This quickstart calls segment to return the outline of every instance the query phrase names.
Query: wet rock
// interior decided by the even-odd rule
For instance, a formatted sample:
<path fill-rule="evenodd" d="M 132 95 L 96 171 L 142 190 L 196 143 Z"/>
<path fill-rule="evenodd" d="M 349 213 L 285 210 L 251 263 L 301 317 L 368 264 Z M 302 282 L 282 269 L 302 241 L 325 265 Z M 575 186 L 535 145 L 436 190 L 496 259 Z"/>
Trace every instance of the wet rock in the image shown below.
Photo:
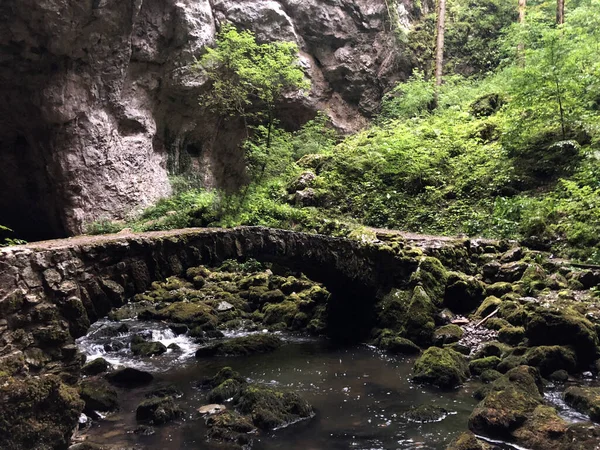
<path fill-rule="evenodd" d="M 465 432 L 460 435 L 452 441 L 446 449 L 447 450 L 486 450 L 491 449 L 491 446 L 478 440 L 474 434 L 470 432 Z"/>
<path fill-rule="evenodd" d="M 491 383 L 495 381 L 503 376 L 500 372 L 496 370 L 489 369 L 483 371 L 480 376 L 481 381 L 485 383 Z"/>
<path fill-rule="evenodd" d="M 188 325 L 189 326 L 199 326 L 207 324 L 211 324 L 215 325 L 219 322 L 212 308 L 203 303 L 179 302 L 170 304 L 166 307 L 158 310 L 151 310 L 143 311 L 139 316 L 141 320 L 153 320 L 164 321 Z"/>
<path fill-rule="evenodd" d="M 520 247 L 514 247 L 516 248 L 511 249 L 506 252 L 500 257 L 500 262 L 505 263 L 514 262 L 522 259 L 524 255 L 524 250 Z"/>
<path fill-rule="evenodd" d="M 209 416 L 206 422 L 208 429 L 208 438 L 212 440 L 233 443 L 242 446 L 247 446 L 251 441 L 251 436 L 248 434 L 256 430 L 249 417 L 244 416 L 235 411 L 227 410 L 217 414 Z"/>
<path fill-rule="evenodd" d="M 422 286 L 432 303 L 437 306 L 441 306 L 444 299 L 444 295 L 449 275 L 447 271 L 437 258 L 428 257 L 424 257 L 419 260 L 419 265 L 416 271 L 411 275 L 410 282 L 412 286 Z"/>
<path fill-rule="evenodd" d="M 586 363 L 594 361 L 597 352 L 598 338 L 593 324 L 582 315 L 576 311 L 567 307 L 560 310 L 551 310 L 540 307 L 531 316 L 525 326 L 526 335 L 532 345 L 553 345 L 572 346 L 576 353 L 580 363 Z"/>
<path fill-rule="evenodd" d="M 433 337 L 433 344 L 437 346 L 441 346 L 457 342 L 463 337 L 464 331 L 458 325 L 450 324 L 441 327 L 435 330 Z"/>
<path fill-rule="evenodd" d="M 498 271 L 494 277 L 496 281 L 515 282 L 520 280 L 525 272 L 529 266 L 529 264 L 521 261 L 506 263 L 501 265 L 498 269 Z"/>
<path fill-rule="evenodd" d="M 133 368 L 125 368 L 109 373 L 104 377 L 112 384 L 127 387 L 134 387 L 144 385 L 150 383 L 154 379 L 153 374 Z"/>
<path fill-rule="evenodd" d="M 234 402 L 235 407 L 241 413 L 252 417 L 252 423 L 261 430 L 271 430 L 284 425 L 303 419 L 312 417 L 314 413 L 311 405 L 294 392 L 285 392 L 263 387 L 248 385 L 235 397 Z"/>
<path fill-rule="evenodd" d="M 448 276 L 447 285 L 444 296 L 444 306 L 457 313 L 463 313 L 471 311 L 475 309 L 480 305 L 484 298 L 485 293 L 485 289 L 482 283 L 474 277 L 456 272 L 450 272 Z"/>
<path fill-rule="evenodd" d="M 2 404 L 0 411 L 0 448 L 7 449 L 33 449 L 41 443 L 49 443 L 57 448 L 66 448 L 70 440 L 74 427 L 77 423 L 85 403 L 80 398 L 76 389 L 66 386 L 57 376 L 48 375 L 43 377 L 30 377 L 26 379 L 11 378 L 3 382 L 0 386 L 0 397 Z"/>
<path fill-rule="evenodd" d="M 230 310 L 234 309 L 234 306 L 232 304 L 225 301 L 223 301 L 219 303 L 217 307 L 217 311 L 222 312 L 230 311 Z"/>
<path fill-rule="evenodd" d="M 198 412 L 202 415 L 212 415 L 220 413 L 228 409 L 225 405 L 217 404 L 208 404 L 198 408 Z"/>
<path fill-rule="evenodd" d="M 560 369 L 562 370 L 557 370 L 553 372 L 549 375 L 549 380 L 556 382 L 560 382 L 562 383 L 567 381 L 569 376 L 567 371 Z"/>
<path fill-rule="evenodd" d="M 183 396 L 183 392 L 173 385 L 163 385 L 165 386 L 160 386 L 154 389 L 145 395 L 146 398 L 158 398 L 167 397 L 178 398 Z"/>
<path fill-rule="evenodd" d="M 150 342 L 146 341 L 140 336 L 137 335 L 132 338 L 131 343 L 131 349 L 132 353 L 136 356 L 149 357 L 160 355 L 167 351 L 167 347 L 163 344 L 159 342 Z"/>
<path fill-rule="evenodd" d="M 554 346 L 540 346 L 529 349 L 524 355 L 524 363 L 531 366 L 538 368 L 543 376 L 547 376 L 557 370 L 563 369 L 569 372 L 574 372 L 577 366 L 577 362 L 575 352 L 568 347 Z"/>
<path fill-rule="evenodd" d="M 484 319 L 498 308 L 502 302 L 498 297 L 490 296 L 485 299 L 477 309 L 474 315 L 478 320 Z"/>
<path fill-rule="evenodd" d="M 406 419 L 412 422 L 421 423 L 429 423 L 438 422 L 444 419 L 448 415 L 449 411 L 443 408 L 432 405 L 421 405 L 419 406 L 413 407 L 403 415 Z"/>
<path fill-rule="evenodd" d="M 291 328 L 294 318 L 299 312 L 299 307 L 297 303 L 292 301 L 282 301 L 284 302 L 273 304 L 267 304 L 263 310 L 264 315 L 263 318 L 263 324 L 268 325 L 283 324 L 283 328 Z"/>
<path fill-rule="evenodd" d="M 156 425 L 167 423 L 177 419 L 183 416 L 183 412 L 175 403 L 172 397 L 154 397 L 143 401 L 139 404 L 136 410 L 136 420 L 144 422 L 149 422 Z"/>
<path fill-rule="evenodd" d="M 134 430 L 133 432 L 138 435 L 145 436 L 150 436 L 155 435 L 156 431 L 153 427 L 145 425 L 138 425 Z"/>
<path fill-rule="evenodd" d="M 79 391 L 81 399 L 85 402 L 84 413 L 95 418 L 97 417 L 96 411 L 105 412 L 115 411 L 119 409 L 118 396 L 116 391 L 102 380 L 92 380 L 82 382 Z"/>
<path fill-rule="evenodd" d="M 525 329 L 522 327 L 509 326 L 505 326 L 498 331 L 498 340 L 503 343 L 510 345 L 516 345 L 520 344 L 523 340 L 525 336 Z"/>
<path fill-rule="evenodd" d="M 469 362 L 469 368 L 470 372 L 474 375 L 479 375 L 488 370 L 495 370 L 501 361 L 500 357 L 494 356 L 490 356 L 482 358 L 476 359 Z"/>
<path fill-rule="evenodd" d="M 511 293 L 513 290 L 512 284 L 507 282 L 496 282 L 486 287 L 486 290 L 489 295 L 497 297 L 501 297 L 506 294 Z"/>
<path fill-rule="evenodd" d="M 433 303 L 423 286 L 416 286 L 413 291 L 403 324 L 403 336 L 409 339 L 419 345 L 430 345 L 435 327 L 435 308 Z"/>
<path fill-rule="evenodd" d="M 589 416 L 592 421 L 600 422 L 600 388 L 596 387 L 571 386 L 565 390 L 563 395 L 566 403 L 581 413 Z"/>
<path fill-rule="evenodd" d="M 271 334 L 261 333 L 231 339 L 204 347 L 199 348 L 196 352 L 196 358 L 215 356 L 216 355 L 240 356 L 274 351 L 282 345 L 282 341 L 277 337 Z"/>
<path fill-rule="evenodd" d="M 169 327 L 173 332 L 174 334 L 178 335 L 182 335 L 188 332 L 189 330 L 188 326 L 184 324 L 170 324 Z"/>
<path fill-rule="evenodd" d="M 443 388 L 454 388 L 465 382 L 469 376 L 469 371 L 468 364 L 464 356 L 450 349 L 445 348 L 429 347 L 417 360 L 413 368 L 413 380 L 417 382 L 431 384 Z"/>
<path fill-rule="evenodd" d="M 503 439 L 511 438 L 511 432 L 522 425 L 534 411 L 536 407 L 542 405 L 541 380 L 538 370 L 525 366 L 520 366 L 510 371 L 501 378 L 492 383 L 490 391 L 485 398 L 474 410 L 469 419 L 469 429 L 477 434 Z"/>
<path fill-rule="evenodd" d="M 421 349 L 411 341 L 405 338 L 398 336 L 394 333 L 388 330 L 385 330 L 376 341 L 376 345 L 381 349 L 389 352 L 393 354 L 406 354 L 408 355 L 420 353 Z"/>
<path fill-rule="evenodd" d="M 168 347 L 167 345 L 167 349 L 170 350 L 175 353 L 180 353 L 183 351 L 181 347 L 177 344 L 175 343 L 171 343 Z"/>

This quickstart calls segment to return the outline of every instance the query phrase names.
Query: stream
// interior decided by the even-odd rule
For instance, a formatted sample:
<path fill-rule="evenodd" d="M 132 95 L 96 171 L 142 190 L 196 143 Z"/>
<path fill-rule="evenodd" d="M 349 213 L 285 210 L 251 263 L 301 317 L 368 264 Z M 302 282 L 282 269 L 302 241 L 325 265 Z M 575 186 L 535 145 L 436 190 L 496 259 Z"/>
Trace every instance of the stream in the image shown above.
<path fill-rule="evenodd" d="M 152 384 L 138 389 L 118 389 L 121 410 L 93 423 L 86 435 L 91 442 L 145 449 L 226 449 L 222 444 L 206 442 L 206 427 L 196 410 L 207 403 L 203 392 L 196 387 L 200 380 L 213 376 L 221 367 L 230 366 L 253 382 L 275 386 L 279 389 L 296 391 L 315 407 L 315 417 L 272 432 L 257 434 L 252 448 L 262 450 L 286 449 L 293 450 L 325 449 L 444 449 L 452 439 L 466 429 L 468 417 L 477 402 L 471 395 L 477 385 L 473 382 L 456 391 L 445 392 L 416 385 L 409 380 L 414 359 L 390 356 L 366 345 L 338 346 L 326 340 L 283 334 L 286 344 L 274 353 L 237 357 L 215 357 L 196 360 L 193 352 L 200 346 L 185 336 L 175 336 L 172 331 L 158 323 L 127 321 L 129 330 L 116 337 L 106 337 L 102 331 L 116 324 L 104 319 L 94 324 L 88 335 L 78 340 L 78 345 L 90 360 L 102 356 L 114 365 L 134 367 L 152 372 L 155 378 Z M 155 433 L 149 436 L 136 433 L 135 409 L 148 391 L 165 384 L 174 385 L 185 394 L 177 401 L 187 413 L 182 421 L 154 428 Z M 181 349 L 180 354 L 169 350 L 166 354 L 150 358 L 133 357 L 128 347 L 106 353 L 104 344 L 117 341 L 128 342 L 132 334 L 143 330 L 166 345 L 176 343 Z M 419 405 L 435 405 L 448 412 L 433 423 L 417 423 L 405 417 L 410 408 Z"/>

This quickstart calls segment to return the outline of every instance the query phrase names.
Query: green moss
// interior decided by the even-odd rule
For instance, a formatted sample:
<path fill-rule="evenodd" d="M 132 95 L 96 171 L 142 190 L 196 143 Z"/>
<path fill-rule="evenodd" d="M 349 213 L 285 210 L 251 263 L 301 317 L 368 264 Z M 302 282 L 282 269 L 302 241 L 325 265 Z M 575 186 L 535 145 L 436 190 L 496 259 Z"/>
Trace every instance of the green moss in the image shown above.
<path fill-rule="evenodd" d="M 296 393 L 279 391 L 277 390 L 255 386 L 247 386 L 234 398 L 234 406 L 243 414 L 251 415 L 253 424 L 257 427 L 264 430 L 270 430 L 295 421 L 299 419 L 311 417 L 314 413 L 312 407 Z"/>
<path fill-rule="evenodd" d="M 160 355 L 166 352 L 167 350 L 166 346 L 160 342 L 148 342 L 146 341 L 138 335 L 135 335 L 131 341 L 131 349 L 132 353 L 136 356 L 149 357 Z"/>
<path fill-rule="evenodd" d="M 524 356 L 524 360 L 525 364 L 538 368 L 543 376 L 547 376 L 559 369 L 563 369 L 573 374 L 577 366 L 577 362 L 575 352 L 568 347 L 554 346 L 539 346 L 527 350 Z"/>
<path fill-rule="evenodd" d="M 438 259 L 431 257 L 421 257 L 419 260 L 419 264 L 417 270 L 411 275 L 410 282 L 412 286 L 422 286 L 426 293 L 434 304 L 440 307 L 444 299 L 444 295 L 448 278 L 448 273 L 442 264 Z"/>
<path fill-rule="evenodd" d="M 227 410 L 207 418 L 206 424 L 209 429 L 208 434 L 209 439 L 218 441 L 234 443 L 242 447 L 247 446 L 251 443 L 251 438 L 248 434 L 256 429 L 249 418 L 241 415 L 235 411 Z"/>
<path fill-rule="evenodd" d="M 409 339 L 419 345 L 428 345 L 432 339 L 435 326 L 435 321 L 434 317 L 436 311 L 432 301 L 422 286 L 416 286 L 413 291 L 410 302 L 403 321 L 403 336 Z"/>
<path fill-rule="evenodd" d="M 273 290 L 270 290 L 265 292 L 261 294 L 260 298 L 260 302 L 263 303 L 280 303 L 284 301 L 286 297 L 285 296 L 281 290 L 277 289 Z"/>
<path fill-rule="evenodd" d="M 465 432 L 460 435 L 452 441 L 449 445 L 446 450 L 487 450 L 488 446 L 480 442 L 473 433 L 469 432 Z"/>
<path fill-rule="evenodd" d="M 224 381 L 220 384 L 212 389 L 208 394 L 208 401 L 211 403 L 222 403 L 232 398 L 239 393 L 245 384 L 245 382 L 240 382 L 239 380 L 230 378 Z"/>
<path fill-rule="evenodd" d="M 457 325 L 453 324 L 449 324 L 436 329 L 433 335 L 433 341 L 434 345 L 440 346 L 457 342 L 461 339 L 465 332 Z"/>
<path fill-rule="evenodd" d="M 498 309 L 502 302 L 503 301 L 494 296 L 489 296 L 483 301 L 474 314 L 475 317 L 480 320 L 486 317 L 494 311 Z"/>
<path fill-rule="evenodd" d="M 422 383 L 432 384 L 444 388 L 453 388 L 465 382 L 469 376 L 469 371 L 468 364 L 464 356 L 450 349 L 443 349 L 435 347 L 431 347 L 424 352 L 417 360 L 413 368 L 413 380 Z"/>
<path fill-rule="evenodd" d="M 117 392 L 103 381 L 101 380 L 91 380 L 82 382 L 79 391 L 80 397 L 85 403 L 84 412 L 89 415 L 95 416 L 95 411 L 100 411 L 105 412 L 118 410 L 119 408 Z"/>
<path fill-rule="evenodd" d="M 446 417 L 449 411 L 443 408 L 432 405 L 421 405 L 410 408 L 411 409 L 402 415 L 407 419 L 412 422 L 421 423 L 429 423 L 438 422 Z"/>
<path fill-rule="evenodd" d="M 509 326 L 502 327 L 498 332 L 498 339 L 499 341 L 509 345 L 517 345 L 522 342 L 525 336 L 525 329 L 522 327 Z"/>
<path fill-rule="evenodd" d="M 411 297 L 410 292 L 398 289 L 392 289 L 388 294 L 384 296 L 377 306 L 377 325 L 382 328 L 398 331 L 402 329 L 404 323 Z"/>
<path fill-rule="evenodd" d="M 410 340 L 399 336 L 389 330 L 384 330 L 376 340 L 376 345 L 380 348 L 394 354 L 416 354 L 420 353 L 420 348 Z"/>
<path fill-rule="evenodd" d="M 201 303 L 180 302 L 173 303 L 164 308 L 153 311 L 147 311 L 139 315 L 140 319 L 145 320 L 162 320 L 176 323 L 180 323 L 197 326 L 203 325 L 209 323 L 216 325 L 218 321 L 213 309 L 206 305 Z"/>
<path fill-rule="evenodd" d="M 77 390 L 63 384 L 56 375 L 47 375 L 43 377 L 29 377 L 25 379 L 9 378 L 0 385 L 0 398 L 2 398 L 2 408 L 0 408 L 0 441 L 2 448 L 11 449 L 31 449 L 39 447 L 40 443 L 48 443 L 48 447 L 63 448 L 68 447 L 72 432 L 73 426 L 77 421 L 84 406 L 84 402 L 80 399 Z"/>
<path fill-rule="evenodd" d="M 447 280 L 447 285 L 444 296 L 444 306 L 457 313 L 465 313 L 476 309 L 481 303 L 485 295 L 485 288 L 482 282 L 473 277 L 457 272 L 449 272 Z"/>
<path fill-rule="evenodd" d="M 499 318 L 495 317 L 491 317 L 490 319 L 486 320 L 483 326 L 488 329 L 497 331 L 504 327 L 512 325 L 509 322 L 504 319 Z"/>
<path fill-rule="evenodd" d="M 497 297 L 501 297 L 506 294 L 512 292 L 513 288 L 511 283 L 505 282 L 497 282 L 486 287 L 486 290 L 489 295 Z"/>
<path fill-rule="evenodd" d="M 172 397 L 157 397 L 143 400 L 136 409 L 136 420 L 143 422 L 149 422 L 158 425 L 167 423 L 182 417 L 184 412 L 175 403 Z"/>
<path fill-rule="evenodd" d="M 291 327 L 295 316 L 299 311 L 298 304 L 290 301 L 286 301 L 276 304 L 267 304 L 262 311 L 264 314 L 263 323 L 266 325 L 272 325 L 280 323 L 284 323 L 286 327 Z"/>
<path fill-rule="evenodd" d="M 474 375 L 480 375 L 484 372 L 490 370 L 495 370 L 501 361 L 500 357 L 494 356 L 489 356 L 487 357 L 481 358 L 470 361 L 469 366 L 470 372 Z"/>
<path fill-rule="evenodd" d="M 259 353 L 264 353 L 273 351 L 280 347 L 282 343 L 280 339 L 272 334 L 260 333 L 231 339 L 204 347 L 199 348 L 196 353 L 196 357 L 205 357 L 217 355 L 247 355 Z"/>
<path fill-rule="evenodd" d="M 526 335 L 532 345 L 561 345 L 572 346 L 576 353 L 580 363 L 584 364 L 593 361 L 596 356 L 598 344 L 598 337 L 593 324 L 573 308 L 565 307 L 559 310 L 550 310 L 539 306 L 525 325 Z"/>
<path fill-rule="evenodd" d="M 502 377 L 502 373 L 501 373 L 496 370 L 490 369 L 486 369 L 488 370 L 484 370 L 480 375 L 480 378 L 482 382 L 487 383 L 491 383 Z"/>
<path fill-rule="evenodd" d="M 90 376 L 99 374 L 107 371 L 111 366 L 104 358 L 96 358 L 82 367 L 82 374 Z"/>
<path fill-rule="evenodd" d="M 600 422 L 600 388 L 596 387 L 591 387 L 571 386 L 564 391 L 564 399 L 566 403 L 581 413 L 589 416 L 592 421 Z"/>

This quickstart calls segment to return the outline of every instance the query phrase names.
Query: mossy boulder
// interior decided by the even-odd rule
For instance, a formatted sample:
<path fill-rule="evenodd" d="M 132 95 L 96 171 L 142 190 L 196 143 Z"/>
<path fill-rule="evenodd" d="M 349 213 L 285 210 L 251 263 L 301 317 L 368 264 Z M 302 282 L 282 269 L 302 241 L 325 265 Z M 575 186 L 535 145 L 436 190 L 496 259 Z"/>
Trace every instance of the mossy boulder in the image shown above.
<path fill-rule="evenodd" d="M 404 418 L 412 422 L 419 423 L 430 423 L 437 422 L 443 419 L 449 412 L 449 411 L 444 408 L 433 405 L 421 405 L 413 407 L 403 414 Z"/>
<path fill-rule="evenodd" d="M 112 366 L 103 358 L 97 358 L 85 364 L 82 368 L 82 374 L 89 376 L 97 375 L 107 371 Z"/>
<path fill-rule="evenodd" d="M 60 378 L 54 375 L 48 375 L 41 377 L 29 377 L 25 379 L 10 378 L 0 385 L 0 397 L 2 404 L 0 411 L 0 448 L 4 449 L 67 448 L 75 425 L 85 404 L 80 398 L 76 389 L 67 386 L 61 382 Z"/>
<path fill-rule="evenodd" d="M 444 299 L 444 293 L 446 288 L 446 284 L 448 280 L 448 272 L 437 258 L 429 257 L 420 257 L 419 264 L 416 270 L 411 276 L 410 280 L 411 286 L 421 286 L 425 291 L 433 303 L 437 306 L 441 306 Z"/>
<path fill-rule="evenodd" d="M 473 277 L 457 272 L 450 272 L 448 276 L 446 289 L 445 289 L 443 305 L 452 311 L 458 313 L 465 313 L 474 310 L 480 305 L 484 298 L 485 294 L 485 288 L 482 282 Z"/>
<path fill-rule="evenodd" d="M 413 380 L 417 382 L 431 384 L 443 388 L 454 388 L 465 382 L 470 375 L 467 360 L 463 355 L 453 350 L 447 348 L 429 347 L 417 360 L 413 368 Z"/>
<path fill-rule="evenodd" d="M 484 370 L 480 375 L 480 378 L 482 382 L 487 383 L 491 383 L 502 377 L 502 373 L 496 370 L 490 369 L 486 369 L 488 370 Z"/>
<path fill-rule="evenodd" d="M 449 324 L 436 329 L 433 335 L 433 344 L 437 346 L 441 346 L 457 342 L 461 339 L 464 334 L 462 328 L 457 325 L 453 324 Z"/>
<path fill-rule="evenodd" d="M 183 416 L 183 411 L 175 403 L 173 397 L 155 397 L 144 400 L 140 403 L 136 409 L 136 420 L 143 422 L 148 422 L 157 425 L 168 423 Z"/>
<path fill-rule="evenodd" d="M 502 302 L 503 301 L 494 296 L 489 296 L 482 302 L 474 313 L 474 317 L 478 319 L 482 319 L 486 317 L 499 308 L 499 307 Z"/>
<path fill-rule="evenodd" d="M 410 340 L 397 335 L 387 330 L 386 332 L 382 332 L 381 336 L 376 341 L 378 347 L 393 354 L 402 354 L 411 355 L 420 353 L 421 349 Z"/>
<path fill-rule="evenodd" d="M 85 381 L 80 385 L 79 392 L 81 398 L 85 403 L 84 412 L 88 415 L 94 417 L 96 416 L 95 411 L 106 412 L 119 410 L 118 397 L 117 391 L 102 380 L 91 380 L 89 381 Z"/>
<path fill-rule="evenodd" d="M 495 341 L 491 341 L 485 344 L 484 344 L 482 348 L 475 354 L 475 359 L 492 356 L 502 357 L 511 351 L 511 347 L 505 344 Z"/>
<path fill-rule="evenodd" d="M 528 349 L 523 357 L 525 364 L 538 368 L 543 376 L 547 376 L 559 369 L 563 369 L 573 374 L 577 366 L 577 361 L 575 352 L 570 348 L 562 346 L 540 346 Z"/>
<path fill-rule="evenodd" d="M 480 375 L 484 372 L 488 370 L 495 370 L 498 366 L 501 361 L 500 357 L 494 356 L 490 356 L 482 358 L 476 359 L 469 362 L 469 368 L 470 372 L 474 375 Z"/>
<path fill-rule="evenodd" d="M 552 345 L 571 346 L 575 351 L 580 363 L 585 364 L 590 363 L 596 359 L 598 343 L 598 337 L 593 324 L 580 313 L 572 308 L 567 307 L 557 310 L 539 307 L 531 316 L 525 326 L 526 335 L 532 345 Z"/>
<path fill-rule="evenodd" d="M 252 419 L 252 423 L 257 427 L 263 430 L 270 430 L 296 421 L 300 419 L 312 417 L 314 414 L 312 406 L 297 394 L 293 392 L 284 392 L 273 389 L 263 387 L 248 385 L 235 397 L 234 404 L 237 410 L 244 415 L 249 415 Z"/>
<path fill-rule="evenodd" d="M 167 305 L 167 307 L 155 310 L 149 310 L 145 311 L 139 315 L 140 319 L 145 320 L 157 320 L 196 326 L 203 325 L 209 323 L 216 325 L 218 320 L 212 308 L 203 303 L 179 302 Z"/>
<path fill-rule="evenodd" d="M 265 353 L 273 351 L 280 347 L 282 343 L 281 339 L 271 334 L 263 333 L 259 333 L 231 339 L 204 347 L 199 348 L 196 353 L 196 357 L 208 357 L 217 355 L 230 356 L 243 356 L 260 353 Z"/>
<path fill-rule="evenodd" d="M 482 327 L 483 326 L 488 329 L 498 331 L 502 328 L 507 326 L 511 326 L 511 324 L 506 320 L 501 318 L 495 317 L 491 317 L 483 323 Z"/>
<path fill-rule="evenodd" d="M 153 341 L 149 342 L 144 340 L 140 335 L 136 335 L 132 338 L 130 347 L 132 352 L 135 356 L 150 357 L 160 355 L 167 352 L 167 347 L 162 343 Z"/>
<path fill-rule="evenodd" d="M 295 317 L 299 312 L 299 308 L 298 304 L 292 301 L 285 301 L 281 303 L 267 304 L 262 311 L 264 313 L 263 322 L 266 325 L 272 325 L 282 323 L 287 327 L 291 328 Z"/>
<path fill-rule="evenodd" d="M 398 331 L 402 329 L 404 323 L 411 297 L 411 293 L 409 291 L 398 289 L 392 289 L 388 294 L 384 296 L 377 306 L 377 325 L 383 329 L 389 329 L 394 331 Z"/>
<path fill-rule="evenodd" d="M 509 326 L 502 327 L 498 332 L 498 340 L 503 343 L 510 345 L 517 345 L 521 343 L 525 337 L 525 330 L 523 327 Z"/>
<path fill-rule="evenodd" d="M 513 287 L 511 283 L 505 282 L 497 282 L 490 285 L 486 286 L 486 291 L 488 295 L 498 297 L 498 298 L 513 291 Z"/>
<path fill-rule="evenodd" d="M 403 323 L 403 336 L 409 339 L 419 345 L 430 345 L 435 327 L 435 317 L 436 309 L 431 299 L 422 286 L 416 286 L 413 291 Z"/>
<path fill-rule="evenodd" d="M 489 445 L 478 440 L 474 434 L 470 432 L 464 432 L 452 441 L 446 449 L 447 450 L 487 450 L 491 448 Z"/>
<path fill-rule="evenodd" d="M 527 366 L 519 366 L 492 383 L 486 396 L 473 411 L 469 419 L 469 429 L 477 434 L 502 439 L 510 439 L 513 431 L 524 424 L 536 407 L 542 404 L 541 379 L 538 370 Z"/>
<path fill-rule="evenodd" d="M 592 421 L 600 422 L 600 387 L 571 386 L 565 390 L 563 396 L 566 403 L 581 413 L 589 416 Z"/>
<path fill-rule="evenodd" d="M 217 414 L 209 416 L 206 421 L 206 425 L 208 428 L 208 439 L 228 443 L 232 443 L 246 449 L 251 442 L 251 437 L 249 433 L 253 432 L 255 428 L 250 418 L 242 415 L 235 411 L 227 410 Z"/>
<path fill-rule="evenodd" d="M 207 398 L 210 403 L 222 403 L 227 401 L 235 397 L 242 390 L 246 383 L 245 381 L 239 381 L 239 380 L 230 378 L 224 381 L 220 384 L 212 389 L 208 394 Z"/>

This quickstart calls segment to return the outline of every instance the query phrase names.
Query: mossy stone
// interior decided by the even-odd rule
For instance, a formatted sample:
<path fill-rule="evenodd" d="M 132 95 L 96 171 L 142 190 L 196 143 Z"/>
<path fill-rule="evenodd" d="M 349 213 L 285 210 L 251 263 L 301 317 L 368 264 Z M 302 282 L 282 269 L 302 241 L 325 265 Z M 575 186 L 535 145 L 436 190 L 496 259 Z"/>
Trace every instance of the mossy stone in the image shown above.
<path fill-rule="evenodd" d="M 491 447 L 479 441 L 473 433 L 469 432 L 464 432 L 452 441 L 446 449 L 447 450 L 487 450 Z"/>
<path fill-rule="evenodd" d="M 417 354 L 421 352 L 420 348 L 410 340 L 394 334 L 395 333 L 390 332 L 385 334 L 379 338 L 377 343 L 378 347 L 393 354 L 408 354 L 406 355 Z"/>
<path fill-rule="evenodd" d="M 462 328 L 457 325 L 453 324 L 448 324 L 436 329 L 433 335 L 433 344 L 438 346 L 442 346 L 446 344 L 449 344 L 457 342 L 461 339 L 464 334 Z"/>
<path fill-rule="evenodd" d="M 243 448 L 247 446 L 251 443 L 251 438 L 248 434 L 256 429 L 248 417 L 242 415 L 235 411 L 227 410 L 218 414 L 212 415 L 206 419 L 206 425 L 209 429 L 208 434 L 208 439 L 224 442 L 233 443 Z"/>
<path fill-rule="evenodd" d="M 237 410 L 243 414 L 250 415 L 255 426 L 263 430 L 270 430 L 296 421 L 303 418 L 311 417 L 314 413 L 311 405 L 294 392 L 284 392 L 268 388 L 249 385 L 244 388 L 234 399 L 234 404 Z"/>
<path fill-rule="evenodd" d="M 495 370 L 501 361 L 500 357 L 494 356 L 490 356 L 481 358 L 470 361 L 469 366 L 470 372 L 474 375 L 479 375 L 488 370 Z"/>
<path fill-rule="evenodd" d="M 525 336 L 525 329 L 522 327 L 509 326 L 505 326 L 498 331 L 498 340 L 503 343 L 510 345 L 516 345 L 520 344 L 523 340 Z"/>
<path fill-rule="evenodd" d="M 480 305 L 484 298 L 485 294 L 485 288 L 482 282 L 473 277 L 457 272 L 450 272 L 448 276 L 446 289 L 444 295 L 444 306 L 457 313 L 465 313 L 474 310 Z"/>
<path fill-rule="evenodd" d="M 497 309 L 503 301 L 498 298 L 494 296 L 489 296 L 483 301 L 474 314 L 475 318 L 482 319 L 486 317 Z"/>
<path fill-rule="evenodd" d="M 525 364 L 538 368 L 542 375 L 546 376 L 557 370 L 563 369 L 569 372 L 573 373 L 577 366 L 577 361 L 575 353 L 572 349 L 562 346 L 540 346 L 529 349 L 524 355 L 524 360 Z"/>
<path fill-rule="evenodd" d="M 500 297 L 513 291 L 513 287 L 511 283 L 505 282 L 496 282 L 486 287 L 487 294 L 491 296 Z"/>
<path fill-rule="evenodd" d="M 103 358 L 97 358 L 82 366 L 82 374 L 90 376 L 97 375 L 101 373 L 105 372 L 112 366 Z"/>
<path fill-rule="evenodd" d="M 451 349 L 434 347 L 429 347 L 417 360 L 413 368 L 413 380 L 420 383 L 425 383 L 435 385 L 442 388 L 454 388 L 465 382 L 470 375 L 467 360 L 463 355 Z"/>
<path fill-rule="evenodd" d="M 149 422 L 158 425 L 167 423 L 177 419 L 183 416 L 183 411 L 175 403 L 172 397 L 154 397 L 141 402 L 136 409 L 136 420 L 144 422 Z"/>
<path fill-rule="evenodd" d="M 484 370 L 480 375 L 480 378 L 482 382 L 487 383 L 491 383 L 503 376 L 502 375 L 502 373 L 501 373 L 496 370 L 490 369 L 486 369 L 488 370 Z"/>
<path fill-rule="evenodd" d="M 95 411 L 107 412 L 114 411 L 119 409 L 117 391 L 101 380 L 91 380 L 89 381 L 85 381 L 80 385 L 79 392 L 81 398 L 85 403 L 84 412 L 91 416 L 95 416 Z"/>
<path fill-rule="evenodd" d="M 294 318 L 299 311 L 299 308 L 297 303 L 290 301 L 285 301 L 281 303 L 271 304 L 266 304 L 262 311 L 264 313 L 263 322 L 266 325 L 271 325 L 279 323 L 284 323 L 287 327 L 291 327 Z"/>
<path fill-rule="evenodd" d="M 430 345 L 435 327 L 435 308 L 430 298 L 422 286 L 416 286 L 413 291 L 403 324 L 404 336 L 419 345 Z"/>
<path fill-rule="evenodd" d="M 592 421 L 600 422 L 600 387 L 571 386 L 565 390 L 563 396 L 566 403 L 581 413 L 589 416 Z"/>
<path fill-rule="evenodd" d="M 133 368 L 124 368 L 107 374 L 105 377 L 111 384 L 127 387 L 134 387 L 144 385 L 150 383 L 154 379 L 153 374 Z"/>
<path fill-rule="evenodd" d="M 206 357 L 218 355 L 231 356 L 244 356 L 252 354 L 272 352 L 282 345 L 282 341 L 277 337 L 271 334 L 264 333 L 260 333 L 231 339 L 204 347 L 199 348 L 196 353 L 196 357 Z"/>
<path fill-rule="evenodd" d="M 138 335 L 135 335 L 131 341 L 131 349 L 132 353 L 136 356 L 149 357 L 160 355 L 166 353 L 167 349 L 165 345 L 159 342 L 154 341 L 150 342 L 146 341 Z"/>
<path fill-rule="evenodd" d="M 435 305 L 441 306 L 444 298 L 444 293 L 446 289 L 446 285 L 448 278 L 448 272 L 437 258 L 429 257 L 420 257 L 417 269 L 410 277 L 410 282 L 411 286 L 421 286 Z"/>
<path fill-rule="evenodd" d="M 421 423 L 430 423 L 437 422 L 443 419 L 449 412 L 449 411 L 444 408 L 433 405 L 421 405 L 413 407 L 403 414 L 405 418 L 412 422 Z"/>

